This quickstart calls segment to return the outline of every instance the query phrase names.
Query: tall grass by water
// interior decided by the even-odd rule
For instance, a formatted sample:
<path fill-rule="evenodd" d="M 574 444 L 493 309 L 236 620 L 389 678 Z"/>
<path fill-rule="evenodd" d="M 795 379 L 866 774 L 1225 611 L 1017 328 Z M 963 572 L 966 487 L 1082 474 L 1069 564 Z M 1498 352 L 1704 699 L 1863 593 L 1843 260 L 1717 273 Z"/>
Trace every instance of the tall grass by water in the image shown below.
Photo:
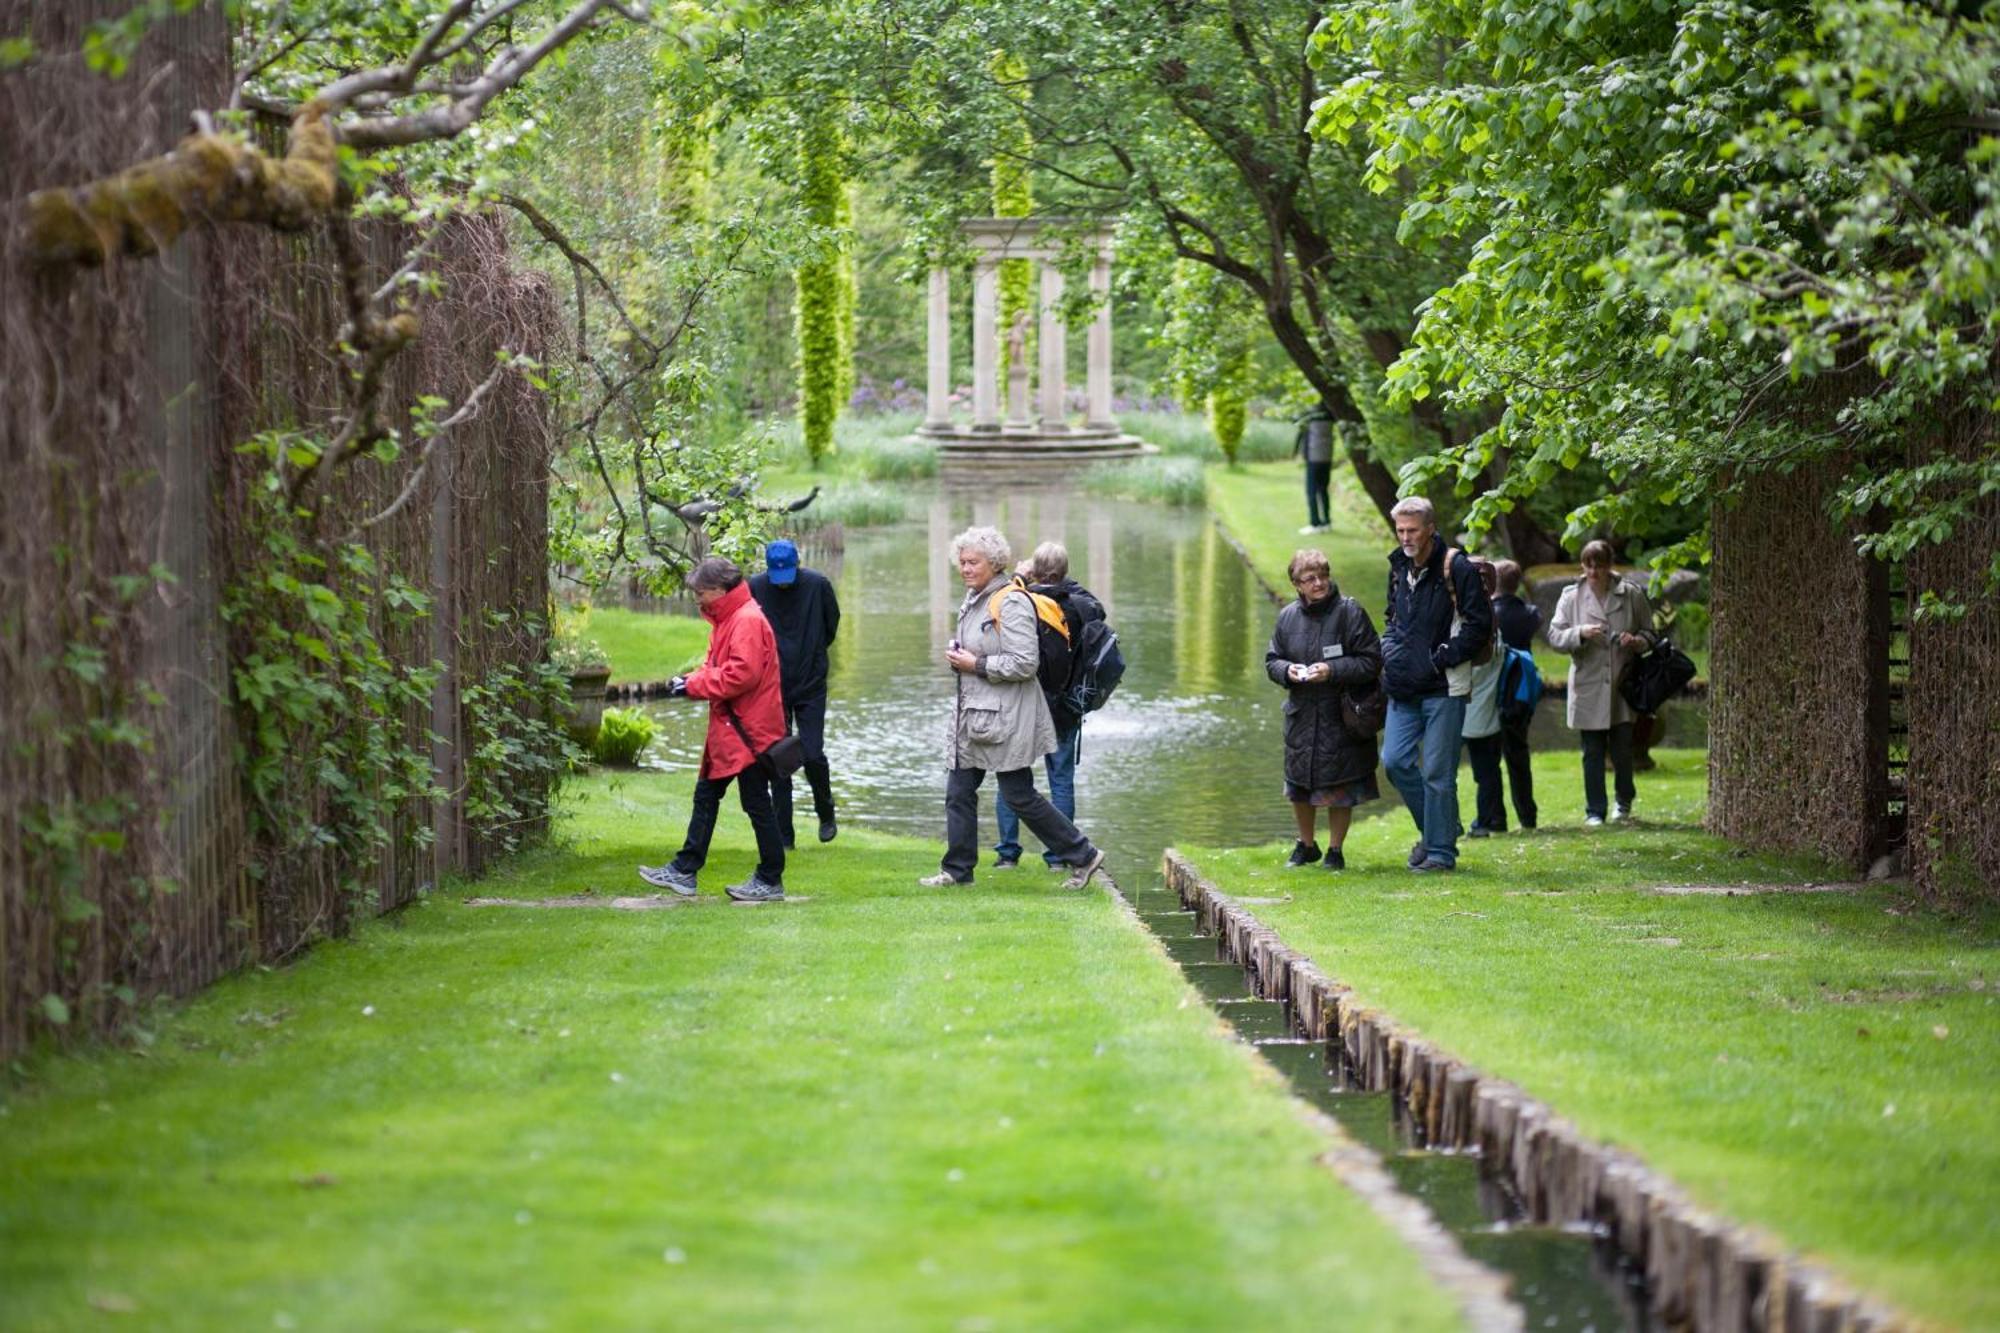
<path fill-rule="evenodd" d="M 1203 464 L 1198 458 L 1182 455 L 1154 455 L 1146 457 L 1099 464 L 1087 470 L 1081 479 L 1081 488 L 1093 494 L 1123 499 L 1184 507 L 1202 505 L 1207 491 Z"/>

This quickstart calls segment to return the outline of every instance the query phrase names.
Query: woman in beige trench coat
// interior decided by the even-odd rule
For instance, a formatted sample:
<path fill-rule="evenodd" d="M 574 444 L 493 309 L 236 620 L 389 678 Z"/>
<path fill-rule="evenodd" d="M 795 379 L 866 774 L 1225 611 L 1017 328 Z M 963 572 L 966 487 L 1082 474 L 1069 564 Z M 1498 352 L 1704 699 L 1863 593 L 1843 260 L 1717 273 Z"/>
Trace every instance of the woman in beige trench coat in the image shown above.
<path fill-rule="evenodd" d="M 1607 751 L 1615 772 L 1615 820 L 1629 819 L 1636 796 L 1632 758 L 1633 714 L 1617 687 L 1635 657 L 1654 644 L 1653 614 L 1644 590 L 1613 573 L 1611 545 L 1598 539 L 1585 545 L 1581 554 L 1583 578 L 1563 591 L 1546 635 L 1551 646 L 1569 656 L 1567 724 L 1581 735 L 1587 826 L 1603 825 L 1607 812 L 1604 772 Z"/>
<path fill-rule="evenodd" d="M 1063 887 L 1083 889 L 1102 867 L 1105 855 L 1034 787 L 1032 766 L 1056 747 L 1055 728 L 1037 677 L 1039 657 L 1035 609 L 1025 590 L 1012 589 L 1012 553 L 1004 536 L 991 527 L 973 527 L 952 542 L 952 556 L 967 591 L 957 613 L 956 632 L 943 657 L 955 680 L 946 799 L 947 848 L 939 872 L 919 881 L 929 887 L 971 884 L 979 850 L 977 793 L 987 771 L 994 771 L 1005 800 L 1049 850 L 1073 869 Z M 998 594 L 998 618 L 992 614 Z"/>

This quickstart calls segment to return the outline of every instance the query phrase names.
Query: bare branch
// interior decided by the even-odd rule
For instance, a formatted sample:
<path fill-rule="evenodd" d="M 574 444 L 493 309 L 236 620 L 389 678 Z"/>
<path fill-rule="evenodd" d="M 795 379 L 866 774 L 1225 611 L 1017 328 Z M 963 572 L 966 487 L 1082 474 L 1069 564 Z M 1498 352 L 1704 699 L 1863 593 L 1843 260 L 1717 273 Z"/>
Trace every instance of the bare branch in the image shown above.
<path fill-rule="evenodd" d="M 343 544 L 354 541 L 365 531 L 391 519 L 407 505 L 421 487 L 432 457 L 454 427 L 476 416 L 482 402 L 511 368 L 505 361 L 501 361 L 450 416 L 437 424 L 425 440 L 417 462 L 397 496 L 387 507 L 352 527 L 342 539 Z"/>

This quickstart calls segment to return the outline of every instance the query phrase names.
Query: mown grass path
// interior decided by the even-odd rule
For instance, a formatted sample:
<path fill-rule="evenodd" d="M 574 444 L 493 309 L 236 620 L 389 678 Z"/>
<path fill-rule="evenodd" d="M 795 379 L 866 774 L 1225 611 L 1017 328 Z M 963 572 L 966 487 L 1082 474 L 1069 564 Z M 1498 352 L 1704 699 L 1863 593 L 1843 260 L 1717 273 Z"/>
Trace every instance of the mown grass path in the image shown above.
<path fill-rule="evenodd" d="M 1992 1094 L 2000 1051 L 2000 921 L 1938 919 L 1879 886 L 1816 892 L 1768 891 L 1831 877 L 1811 861 L 1754 854 L 1699 832 L 1706 770 L 1699 752 L 1655 751 L 1661 769 L 1640 776 L 1639 825 L 1586 831 L 1570 803 L 1579 788 L 1575 753 L 1535 755 L 1542 829 L 1462 844 L 1457 873 L 1414 876 L 1403 867 L 1413 828 L 1405 816 L 1357 822 L 1342 875 L 1281 869 L 1289 843 L 1246 849 L 1181 848 L 1208 877 L 1332 977 L 1480 1070 L 1512 1081 L 1602 1142 L 1634 1151 L 1719 1215 L 1757 1227 L 1908 1313 L 1943 1327 L 2000 1328 L 2000 1212 L 2000 1112 Z M 1460 777 L 1464 817 L 1471 819 L 1470 779 Z M 1659 886 L 1707 888 L 1703 893 L 1648 892 Z"/>
<path fill-rule="evenodd" d="M 1403 1246 L 1314 1160 L 1327 1144 L 1250 1052 L 1219 1037 L 1216 1021 L 1118 904 L 1101 892 L 1067 896 L 1030 871 L 949 894 L 915 887 L 937 848 L 853 831 L 795 857 L 785 906 L 733 909 L 713 896 L 751 862 L 742 815 L 729 810 L 697 902 L 654 912 L 467 907 L 462 886 L 282 969 L 230 979 L 157 1022 L 140 1048 L 40 1061 L 0 1101 L 0 1328 L 93 1328 L 119 1310 L 146 1328 L 1308 1328 L 1426 1328 L 1454 1324 L 1454 1311 Z M 631 867 L 679 840 L 690 783 L 679 776 L 584 781 L 564 849 L 526 858 L 471 891 L 514 897 L 641 892 Z"/>

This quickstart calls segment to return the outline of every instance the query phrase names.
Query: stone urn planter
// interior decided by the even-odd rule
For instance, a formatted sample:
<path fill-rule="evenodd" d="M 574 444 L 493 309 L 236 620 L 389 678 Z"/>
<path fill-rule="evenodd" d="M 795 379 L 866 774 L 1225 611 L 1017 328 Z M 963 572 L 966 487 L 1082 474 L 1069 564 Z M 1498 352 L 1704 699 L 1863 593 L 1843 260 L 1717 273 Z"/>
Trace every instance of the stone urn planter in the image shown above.
<path fill-rule="evenodd" d="M 577 668 L 570 673 L 570 713 L 568 727 L 572 739 L 587 750 L 595 743 L 602 721 L 610 672 L 609 664 L 589 664 Z"/>

